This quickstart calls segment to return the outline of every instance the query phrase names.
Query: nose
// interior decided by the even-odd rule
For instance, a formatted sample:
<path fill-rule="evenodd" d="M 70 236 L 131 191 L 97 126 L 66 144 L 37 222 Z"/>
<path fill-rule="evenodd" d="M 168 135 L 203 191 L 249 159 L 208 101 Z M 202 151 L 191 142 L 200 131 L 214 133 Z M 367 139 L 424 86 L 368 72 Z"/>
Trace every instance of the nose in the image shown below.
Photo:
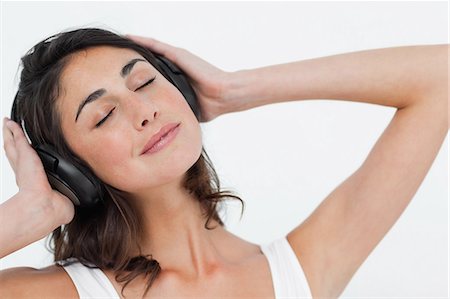
<path fill-rule="evenodd" d="M 136 123 L 138 131 L 143 129 L 148 125 L 149 121 L 148 117 L 145 116 L 137 119 L 139 120 Z M 152 119 L 156 119 L 157 115 L 159 115 L 159 113 L 160 112 L 156 111 L 153 113 L 153 117 L 150 118 Z"/>
<path fill-rule="evenodd" d="M 155 104 L 153 100 L 134 94 L 130 94 L 127 103 L 128 108 L 132 123 L 136 130 L 140 131 L 144 129 L 153 123 L 156 118 L 159 117 L 160 112 L 159 109 Z"/>

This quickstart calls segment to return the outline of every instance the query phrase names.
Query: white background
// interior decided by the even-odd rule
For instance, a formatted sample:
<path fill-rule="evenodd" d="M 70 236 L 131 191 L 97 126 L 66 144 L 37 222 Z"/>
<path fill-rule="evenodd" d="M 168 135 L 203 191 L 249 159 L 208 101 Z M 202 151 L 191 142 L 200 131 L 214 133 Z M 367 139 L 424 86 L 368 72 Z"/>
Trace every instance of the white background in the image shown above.
<path fill-rule="evenodd" d="M 65 2 L 3 3 L 1 39 L 1 114 L 8 117 L 18 82 L 18 69 L 20 57 L 37 42 L 57 32 L 82 26 L 98 26 L 118 32 L 151 36 L 187 49 L 224 70 L 233 71 L 366 49 L 419 44 L 448 43 L 448 4 L 444 2 L 231 2 L 227 3 L 213 2 L 140 2 L 136 3 L 108 2 Z M 264 106 L 243 112 L 228 114 L 202 125 L 205 147 L 220 177 L 222 187 L 236 192 L 246 203 L 245 215 L 239 220 L 240 204 L 230 200 L 225 220 L 230 231 L 249 241 L 262 244 L 284 235 L 304 220 L 332 190 L 359 167 L 393 116 L 395 108 L 370 104 L 330 100 L 306 100 Z M 437 158 L 411 203 L 394 226 L 359 269 L 341 297 L 433 297 L 448 298 L 448 135 Z M 1 260 L 1 268 L 20 266 L 44 267 L 52 262 L 52 257 L 45 249 L 41 240 Z M 14 175 L 2 148 L 1 193 L 3 202 L 17 192 Z M 15 229 L 1 222 L 2 228 Z"/>

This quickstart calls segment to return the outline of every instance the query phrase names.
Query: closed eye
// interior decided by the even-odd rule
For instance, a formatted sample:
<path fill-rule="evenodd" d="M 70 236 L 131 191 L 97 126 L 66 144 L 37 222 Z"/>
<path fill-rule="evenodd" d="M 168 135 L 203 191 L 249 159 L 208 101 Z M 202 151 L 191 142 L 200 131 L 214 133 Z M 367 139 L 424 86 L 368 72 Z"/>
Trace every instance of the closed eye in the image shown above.
<path fill-rule="evenodd" d="M 107 116 L 106 116 L 95 125 L 96 128 L 101 126 L 104 121 L 106 121 L 107 118 L 111 115 L 113 111 L 116 107 L 114 107 L 108 114 Z"/>
<path fill-rule="evenodd" d="M 156 76 L 152 78 L 141 86 L 136 89 L 135 92 L 144 87 L 153 82 L 156 77 Z"/>
<path fill-rule="evenodd" d="M 100 127 L 107 119 L 112 113 L 115 108 L 115 106 L 108 114 L 107 116 L 106 116 L 95 125 L 96 128 Z M 148 85 L 154 81 L 156 77 L 156 74 L 155 77 L 152 78 L 145 83 L 141 86 L 136 89 L 135 92 L 144 87 Z"/>

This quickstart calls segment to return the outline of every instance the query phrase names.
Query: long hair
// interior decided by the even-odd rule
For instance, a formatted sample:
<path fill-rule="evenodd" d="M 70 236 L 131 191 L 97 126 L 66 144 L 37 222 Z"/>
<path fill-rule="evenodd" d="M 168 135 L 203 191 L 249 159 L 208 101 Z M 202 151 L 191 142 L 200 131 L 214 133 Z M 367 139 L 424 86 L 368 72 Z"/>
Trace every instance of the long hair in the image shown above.
<path fill-rule="evenodd" d="M 63 70 L 70 60 L 71 54 L 96 46 L 108 46 L 133 49 L 151 63 L 160 73 L 164 74 L 158 65 L 152 52 L 129 39 L 113 32 L 96 28 L 84 28 L 56 34 L 38 43 L 21 58 L 22 68 L 19 86 L 16 98 L 17 104 L 16 114 L 23 120 L 29 138 L 33 145 L 44 143 L 51 144 L 59 154 L 74 164 L 81 165 L 95 177 L 93 169 L 73 152 L 67 143 L 62 132 L 60 115 L 57 108 L 57 99 L 60 93 L 60 77 Z M 159 263 L 150 255 L 133 256 L 132 252 L 133 248 L 140 248 L 138 242 L 142 226 L 137 213 L 121 191 L 103 182 L 106 192 L 104 200 L 94 208 L 90 209 L 75 207 L 75 216 L 71 222 L 54 230 L 49 241 L 55 262 L 63 262 L 72 258 L 79 260 L 84 266 L 114 270 L 116 282 L 124 283 L 121 293 L 132 280 L 141 275 L 148 278 L 144 294 L 146 294 L 161 270 Z M 221 208 L 220 203 L 228 198 L 239 200 L 242 206 L 241 218 L 245 207 L 241 198 L 228 191 L 221 191 L 220 184 L 217 174 L 204 148 L 202 148 L 201 156 L 184 175 L 183 187 L 199 201 L 205 221 L 205 228 L 211 230 L 208 224 L 212 217 L 221 226 L 225 226 L 218 213 Z"/>

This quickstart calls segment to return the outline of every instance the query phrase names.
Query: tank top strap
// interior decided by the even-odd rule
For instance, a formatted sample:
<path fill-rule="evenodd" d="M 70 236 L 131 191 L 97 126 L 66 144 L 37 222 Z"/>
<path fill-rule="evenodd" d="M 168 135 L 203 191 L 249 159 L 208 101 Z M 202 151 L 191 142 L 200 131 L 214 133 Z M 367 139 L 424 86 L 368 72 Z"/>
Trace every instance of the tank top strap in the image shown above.
<path fill-rule="evenodd" d="M 274 240 L 274 241 L 267 243 L 261 245 L 261 250 L 268 260 L 272 276 L 275 294 L 276 299 L 287 298 L 306 298 L 310 299 L 313 297 L 304 272 L 298 259 L 290 244 L 285 236 Z"/>
<path fill-rule="evenodd" d="M 68 274 L 75 286 L 79 295 L 80 299 L 97 298 L 120 299 L 119 295 L 110 281 L 101 269 L 97 268 L 91 268 L 84 265 L 74 258 L 70 258 L 65 260 L 56 262 L 57 264 L 61 265 Z"/>

